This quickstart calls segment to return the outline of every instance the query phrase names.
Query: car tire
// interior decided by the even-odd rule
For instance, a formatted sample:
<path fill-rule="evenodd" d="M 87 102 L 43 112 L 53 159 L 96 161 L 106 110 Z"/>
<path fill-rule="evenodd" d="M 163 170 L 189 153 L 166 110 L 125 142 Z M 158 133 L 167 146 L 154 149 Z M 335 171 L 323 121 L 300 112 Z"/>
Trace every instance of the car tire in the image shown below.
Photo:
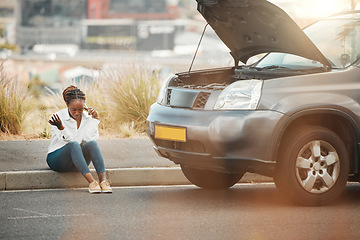
<path fill-rule="evenodd" d="M 323 205 L 327 204 L 335 199 L 343 190 L 348 179 L 349 171 L 349 155 L 346 146 L 340 137 L 334 132 L 327 128 L 316 126 L 307 126 L 292 132 L 285 140 L 285 144 L 280 148 L 280 152 L 276 167 L 276 171 L 274 179 L 276 186 L 281 193 L 298 204 L 310 206 Z"/>
<path fill-rule="evenodd" d="M 206 189 L 218 190 L 225 189 L 229 188 L 235 184 L 241 179 L 244 174 L 245 173 L 237 174 L 231 174 L 216 172 L 208 170 L 198 169 L 189 167 L 185 165 L 181 164 L 181 169 L 185 176 L 190 182 L 199 187 Z"/>

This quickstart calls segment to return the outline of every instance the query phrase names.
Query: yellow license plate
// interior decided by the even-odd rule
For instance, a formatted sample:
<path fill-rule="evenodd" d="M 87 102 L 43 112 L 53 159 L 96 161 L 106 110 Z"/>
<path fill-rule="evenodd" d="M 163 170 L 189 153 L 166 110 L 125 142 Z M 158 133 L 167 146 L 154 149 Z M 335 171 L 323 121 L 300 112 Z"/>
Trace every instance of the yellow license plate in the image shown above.
<path fill-rule="evenodd" d="M 186 128 L 178 127 L 172 127 L 160 125 L 155 125 L 155 138 L 158 139 L 169 140 L 173 141 L 186 142 Z"/>

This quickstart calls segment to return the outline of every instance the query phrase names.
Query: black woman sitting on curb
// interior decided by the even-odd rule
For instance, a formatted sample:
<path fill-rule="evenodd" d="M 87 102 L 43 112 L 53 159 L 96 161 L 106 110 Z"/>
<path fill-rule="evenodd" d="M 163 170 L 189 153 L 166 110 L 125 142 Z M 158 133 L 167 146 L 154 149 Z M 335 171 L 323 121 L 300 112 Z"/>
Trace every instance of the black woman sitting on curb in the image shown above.
<path fill-rule="evenodd" d="M 51 118 L 48 122 L 52 125 L 51 135 L 52 135 L 50 144 L 48 148 L 47 163 L 52 170 L 60 172 L 76 171 L 76 169 L 82 174 L 89 183 L 89 193 L 98 193 L 102 192 L 111 193 L 112 189 L 109 182 L 106 178 L 105 166 L 102 154 L 96 141 L 99 136 L 98 128 L 99 120 L 98 112 L 92 108 L 87 108 L 85 102 L 86 98 L 84 93 L 76 87 L 72 85 L 63 90 L 63 97 L 68 107 L 53 114 Z M 95 180 L 90 171 L 88 166 L 92 161 L 98 175 L 99 182 Z"/>

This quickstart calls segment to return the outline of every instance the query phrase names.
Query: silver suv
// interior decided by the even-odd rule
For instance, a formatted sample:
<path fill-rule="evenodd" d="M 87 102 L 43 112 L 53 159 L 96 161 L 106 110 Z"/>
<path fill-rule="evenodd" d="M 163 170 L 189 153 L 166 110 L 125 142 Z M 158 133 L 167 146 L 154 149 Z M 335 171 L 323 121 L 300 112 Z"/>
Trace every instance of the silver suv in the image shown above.
<path fill-rule="evenodd" d="M 233 67 L 179 73 L 169 78 L 163 85 L 157 102 L 151 108 L 148 118 L 148 134 L 153 142 L 155 150 L 162 156 L 180 165 L 183 172 L 190 182 L 200 187 L 210 189 L 222 189 L 230 187 L 239 181 L 246 171 L 273 177 L 277 187 L 281 193 L 300 204 L 307 205 L 319 205 L 328 203 L 340 194 L 349 178 L 357 180 L 359 175 L 360 103 L 360 11 L 348 12 L 332 16 L 317 22 L 303 30 L 280 8 L 264 0 L 197 0 L 199 11 L 230 50 L 235 63 Z M 241 65 L 253 57 L 260 59 L 254 63 Z"/>

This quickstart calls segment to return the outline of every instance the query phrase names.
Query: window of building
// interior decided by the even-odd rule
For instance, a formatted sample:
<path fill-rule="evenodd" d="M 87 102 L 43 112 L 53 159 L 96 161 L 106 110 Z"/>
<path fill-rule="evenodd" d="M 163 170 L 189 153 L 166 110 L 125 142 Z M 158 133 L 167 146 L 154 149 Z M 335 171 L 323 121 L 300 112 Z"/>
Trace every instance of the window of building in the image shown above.
<path fill-rule="evenodd" d="M 79 0 L 75 1 L 71 0 L 60 0 L 62 1 L 54 0 L 24 0 L 21 2 L 21 6 L 22 18 L 21 25 L 26 26 L 45 26 L 52 27 L 71 26 L 76 24 L 82 19 L 86 18 L 87 14 L 87 0 Z"/>
<path fill-rule="evenodd" d="M 166 0 L 110 0 L 110 12 L 113 13 L 163 13 L 167 12 L 167 4 Z"/>

